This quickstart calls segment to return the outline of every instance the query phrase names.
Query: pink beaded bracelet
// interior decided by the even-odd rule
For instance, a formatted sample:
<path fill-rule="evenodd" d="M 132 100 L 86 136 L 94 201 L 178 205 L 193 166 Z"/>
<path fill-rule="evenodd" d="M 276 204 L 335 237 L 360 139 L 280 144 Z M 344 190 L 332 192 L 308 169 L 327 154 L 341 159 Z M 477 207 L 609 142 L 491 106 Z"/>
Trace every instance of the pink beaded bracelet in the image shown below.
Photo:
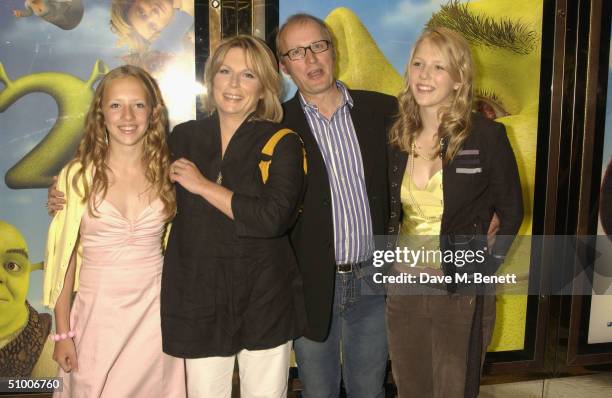
<path fill-rule="evenodd" d="M 68 338 L 72 338 L 75 336 L 75 332 L 71 330 L 67 333 L 55 334 L 50 334 L 49 337 L 50 340 L 57 342 L 61 340 L 64 340 Z"/>

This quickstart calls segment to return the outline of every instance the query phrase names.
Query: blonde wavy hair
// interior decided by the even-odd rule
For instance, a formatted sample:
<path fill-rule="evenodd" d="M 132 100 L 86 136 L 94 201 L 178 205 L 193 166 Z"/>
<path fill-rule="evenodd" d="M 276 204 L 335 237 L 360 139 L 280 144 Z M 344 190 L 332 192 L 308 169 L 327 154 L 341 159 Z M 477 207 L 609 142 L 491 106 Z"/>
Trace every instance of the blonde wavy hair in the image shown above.
<path fill-rule="evenodd" d="M 446 70 L 452 79 L 460 85 L 454 92 L 448 106 L 441 107 L 439 111 L 440 124 L 437 132 L 440 138 L 447 137 L 447 146 L 443 160 L 446 164 L 451 161 L 459 150 L 463 142 L 470 134 L 473 93 L 473 76 L 474 70 L 470 47 L 465 39 L 458 33 L 446 28 L 440 28 L 426 29 L 419 37 L 415 43 L 409 59 L 404 77 L 404 87 L 398 96 L 399 110 L 398 115 L 390 131 L 390 143 L 399 147 L 403 151 L 410 152 L 412 144 L 423 127 L 418 105 L 415 100 L 409 84 L 410 78 L 410 67 L 413 62 L 414 55 L 419 45 L 426 41 L 439 50 L 448 63 Z"/>
<path fill-rule="evenodd" d="M 238 35 L 223 40 L 219 43 L 207 61 L 205 67 L 204 78 L 205 92 L 202 97 L 202 109 L 206 112 L 212 113 L 217 109 L 213 93 L 213 81 L 216 74 L 219 70 L 229 50 L 239 48 L 245 52 L 247 64 L 258 78 L 263 88 L 263 98 L 259 100 L 254 115 L 256 119 L 280 122 L 283 114 L 280 98 L 282 90 L 281 78 L 278 72 L 278 65 L 273 53 L 263 40 L 247 35 Z"/>
<path fill-rule="evenodd" d="M 78 147 L 76 154 L 69 167 L 78 164 L 80 168 L 73 177 L 72 186 L 87 203 L 90 214 L 94 215 L 97 210 L 97 204 L 95 200 L 88 200 L 92 194 L 99 194 L 104 198 L 107 193 L 109 182 L 108 173 L 111 172 L 107 164 L 109 149 L 108 139 L 103 112 L 103 102 L 105 90 L 112 81 L 129 77 L 137 79 L 142 85 L 147 96 L 147 101 L 150 109 L 149 124 L 143 140 L 143 153 L 142 162 L 145 169 L 145 175 L 150 185 L 149 189 L 153 189 L 162 201 L 167 220 L 171 219 L 176 213 L 176 200 L 174 187 L 168 177 L 171 160 L 170 153 L 167 143 L 168 129 L 167 111 L 159 88 L 155 80 L 143 69 L 132 65 L 125 65 L 114 69 L 105 76 L 96 88 L 93 99 L 86 117 L 84 135 Z M 93 164 L 94 173 L 91 186 L 85 177 L 86 170 Z M 83 182 L 84 192 L 80 192 L 79 181 Z"/>

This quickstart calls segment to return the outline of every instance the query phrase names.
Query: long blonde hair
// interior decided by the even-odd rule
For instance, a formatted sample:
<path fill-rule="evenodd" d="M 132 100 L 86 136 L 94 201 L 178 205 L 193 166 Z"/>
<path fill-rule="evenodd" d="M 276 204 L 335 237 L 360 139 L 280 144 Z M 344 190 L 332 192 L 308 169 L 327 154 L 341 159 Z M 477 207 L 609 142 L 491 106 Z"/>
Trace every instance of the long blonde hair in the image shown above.
<path fill-rule="evenodd" d="M 229 50 L 239 48 L 243 50 L 248 64 L 259 80 L 263 88 L 263 98 L 258 101 L 254 116 L 258 119 L 276 122 L 280 122 L 283 114 L 280 99 L 282 88 L 281 78 L 278 72 L 278 65 L 272 51 L 261 39 L 247 35 L 238 35 L 223 40 L 219 43 L 205 64 L 204 82 L 206 91 L 202 98 L 203 110 L 211 113 L 216 110 L 213 92 L 213 81 L 216 74 L 219 70 Z"/>
<path fill-rule="evenodd" d="M 440 27 L 425 30 L 416 41 L 410 56 L 404 77 L 404 87 L 398 96 L 399 108 L 398 116 L 390 130 L 390 143 L 397 146 L 404 151 L 409 152 L 413 143 L 423 126 L 418 105 L 415 100 L 409 84 L 410 78 L 409 73 L 416 50 L 420 44 L 426 41 L 439 50 L 448 61 L 447 71 L 451 78 L 460 85 L 454 92 L 448 106 L 441 107 L 439 111 L 440 124 L 438 130 L 438 137 L 447 139 L 447 145 L 443 159 L 446 163 L 451 161 L 459 150 L 463 142 L 470 134 L 473 91 L 473 65 L 470 47 L 467 42 L 459 33 L 445 28 Z"/>
<path fill-rule="evenodd" d="M 176 201 L 174 187 L 169 179 L 170 153 L 167 143 L 168 127 L 167 111 L 159 88 L 155 80 L 145 71 L 137 66 L 125 65 L 114 69 L 105 76 L 97 87 L 85 121 L 85 128 L 84 135 L 78 147 L 75 157 L 69 167 L 79 163 L 81 167 L 75 174 L 72 181 L 72 186 L 88 204 L 88 210 L 92 216 L 97 208 L 96 200 L 89 200 L 91 194 L 99 194 L 105 198 L 109 186 L 107 158 L 109 151 L 109 146 L 102 105 L 105 90 L 112 81 L 128 77 L 136 78 L 142 85 L 147 96 L 147 101 L 151 111 L 148 128 L 143 139 L 143 150 L 142 161 L 145 168 L 145 176 L 151 187 L 164 203 L 164 211 L 168 220 L 172 218 L 176 211 Z M 90 185 L 85 176 L 86 171 L 92 164 L 95 171 Z M 79 181 L 83 182 L 84 192 L 80 192 Z"/>

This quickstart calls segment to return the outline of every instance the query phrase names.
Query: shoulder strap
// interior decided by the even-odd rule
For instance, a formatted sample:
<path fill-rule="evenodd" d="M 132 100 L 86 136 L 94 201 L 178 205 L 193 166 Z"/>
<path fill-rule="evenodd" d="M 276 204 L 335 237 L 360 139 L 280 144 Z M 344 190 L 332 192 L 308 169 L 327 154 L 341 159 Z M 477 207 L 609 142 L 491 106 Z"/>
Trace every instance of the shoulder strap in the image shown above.
<path fill-rule="evenodd" d="M 261 152 L 264 158 L 259 162 L 259 166 L 263 182 L 266 184 L 269 176 L 269 169 L 271 162 L 274 150 L 277 144 L 282 138 L 288 134 L 293 134 L 298 135 L 290 129 L 284 128 L 279 130 L 274 134 L 270 138 L 263 147 Z M 307 162 L 305 149 L 302 144 L 303 160 L 303 165 L 304 173 L 307 174 Z"/>

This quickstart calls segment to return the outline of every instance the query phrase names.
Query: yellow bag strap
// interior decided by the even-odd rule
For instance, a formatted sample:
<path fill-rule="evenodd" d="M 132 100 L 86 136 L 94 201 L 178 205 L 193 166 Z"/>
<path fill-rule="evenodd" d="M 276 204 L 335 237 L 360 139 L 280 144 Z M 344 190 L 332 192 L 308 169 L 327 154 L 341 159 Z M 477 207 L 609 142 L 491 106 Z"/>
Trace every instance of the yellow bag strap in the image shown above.
<path fill-rule="evenodd" d="M 289 129 L 285 128 L 276 132 L 266 143 L 262 149 L 261 153 L 270 158 L 266 160 L 262 159 L 259 163 L 259 166 L 263 182 L 266 184 L 269 176 L 269 169 L 271 162 L 274 150 L 277 144 L 282 138 L 288 134 L 298 134 Z M 303 160 L 303 165 L 304 173 L 307 174 L 307 162 L 305 149 L 302 144 Z"/>

